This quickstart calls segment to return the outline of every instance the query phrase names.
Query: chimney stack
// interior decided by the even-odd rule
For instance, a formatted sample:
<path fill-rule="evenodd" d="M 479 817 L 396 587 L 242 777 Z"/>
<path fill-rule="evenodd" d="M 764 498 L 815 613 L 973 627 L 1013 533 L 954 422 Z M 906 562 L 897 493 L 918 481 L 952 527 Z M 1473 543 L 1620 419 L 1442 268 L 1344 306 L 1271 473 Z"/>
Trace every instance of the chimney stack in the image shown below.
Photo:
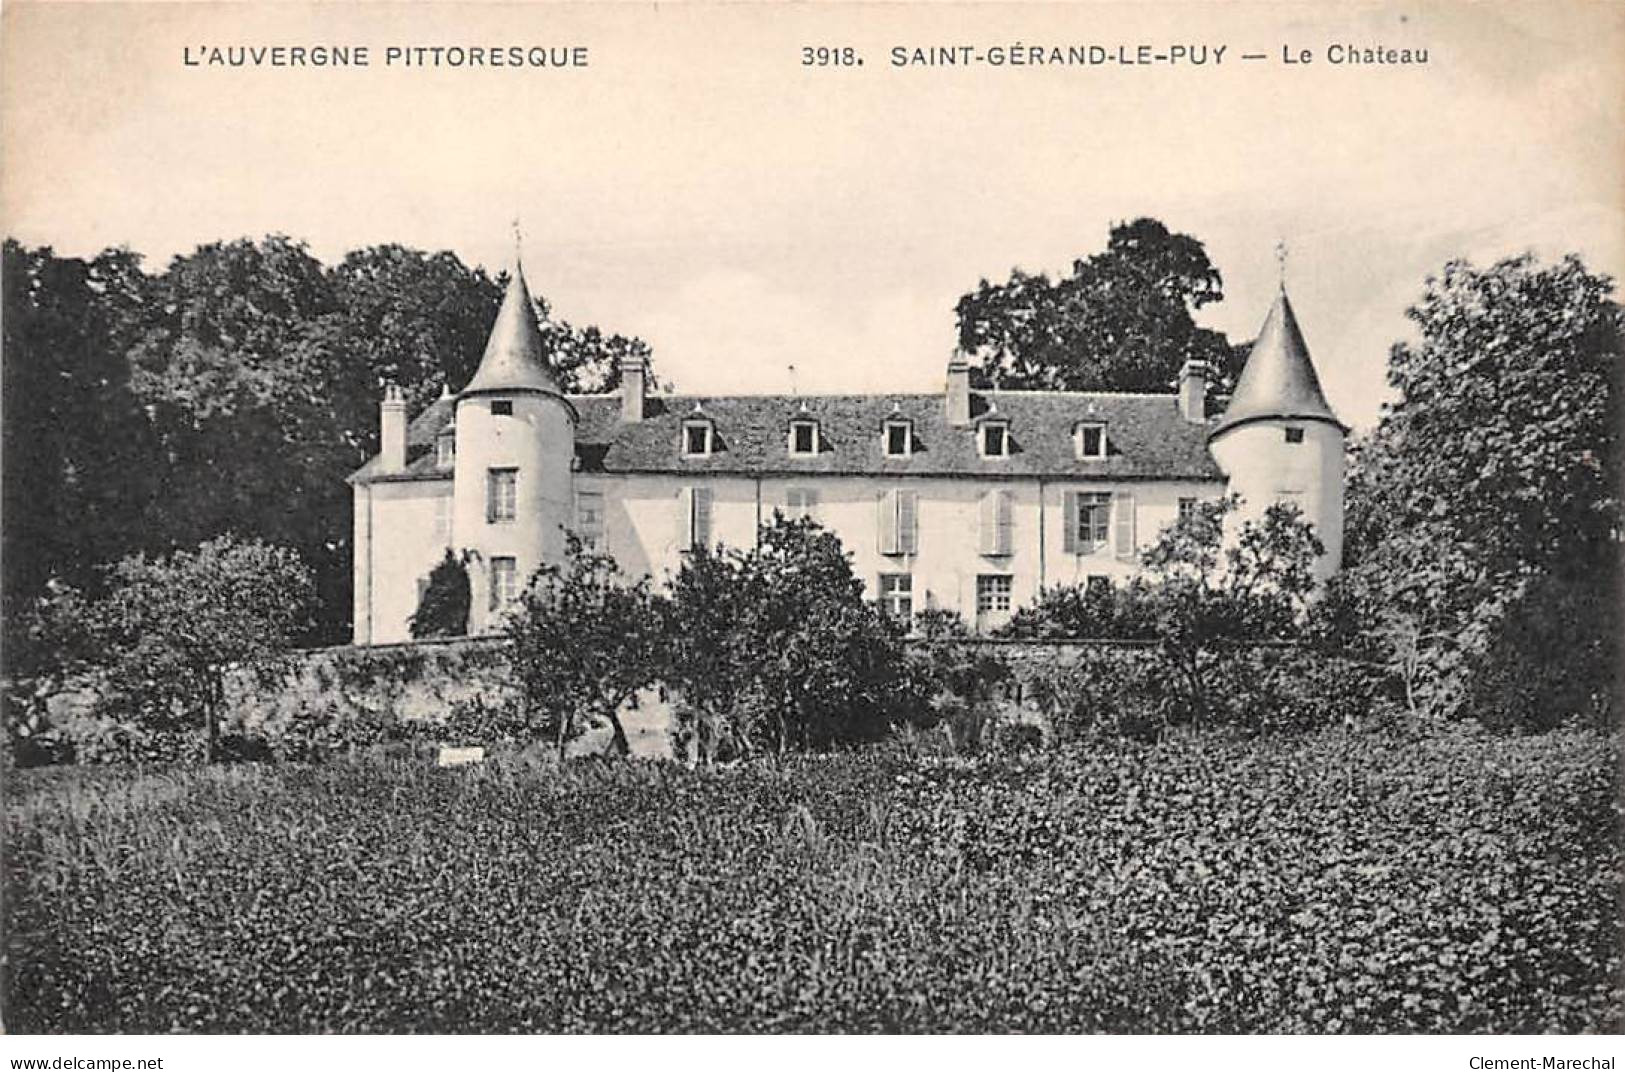
<path fill-rule="evenodd" d="M 645 398 L 647 386 L 647 360 L 642 354 L 634 353 L 623 356 L 620 363 L 621 379 L 622 419 L 628 422 L 637 422 L 643 420 Z"/>
<path fill-rule="evenodd" d="M 948 365 L 946 398 L 947 420 L 951 426 L 964 426 L 970 424 L 970 399 L 969 364 L 963 352 L 957 350 Z"/>
<path fill-rule="evenodd" d="M 394 473 L 403 471 L 406 466 L 407 438 L 406 404 L 402 390 L 396 383 L 385 384 L 385 393 L 380 408 L 380 467 L 383 472 Z"/>
<path fill-rule="evenodd" d="M 1179 376 L 1178 402 L 1181 415 L 1185 420 L 1195 423 L 1206 423 L 1206 395 L 1209 366 L 1204 362 L 1192 360 L 1186 362 L 1181 368 Z"/>

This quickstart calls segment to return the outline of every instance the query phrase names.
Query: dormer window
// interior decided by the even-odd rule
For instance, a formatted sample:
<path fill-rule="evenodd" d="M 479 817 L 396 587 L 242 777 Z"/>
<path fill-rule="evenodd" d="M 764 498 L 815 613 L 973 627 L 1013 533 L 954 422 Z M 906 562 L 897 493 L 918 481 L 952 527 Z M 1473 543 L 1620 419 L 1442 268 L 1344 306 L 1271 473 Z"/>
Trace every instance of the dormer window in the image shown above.
<path fill-rule="evenodd" d="M 711 421 L 703 419 L 693 419 L 684 422 L 682 437 L 682 454 L 687 457 L 703 457 L 713 454 L 714 430 Z"/>
<path fill-rule="evenodd" d="M 1084 422 L 1077 425 L 1075 432 L 1077 456 L 1081 459 L 1099 459 L 1107 457 L 1106 425 L 1099 422 Z"/>
<path fill-rule="evenodd" d="M 436 459 L 437 467 L 441 469 L 448 469 L 453 467 L 455 460 L 455 437 L 449 434 L 438 437 L 436 444 Z"/>
<path fill-rule="evenodd" d="M 818 422 L 812 419 L 797 419 L 790 422 L 789 451 L 792 456 L 811 456 L 818 454 L 820 438 Z"/>
<path fill-rule="evenodd" d="M 887 420 L 883 427 L 883 449 L 886 457 L 903 458 L 910 457 L 913 451 L 912 426 L 909 421 L 900 419 Z"/>
<path fill-rule="evenodd" d="M 494 416 L 512 416 L 514 411 L 513 408 L 513 401 L 509 399 L 493 399 L 490 405 L 491 414 Z"/>
<path fill-rule="evenodd" d="M 978 430 L 980 456 L 987 458 L 1003 458 L 1009 456 L 1010 444 L 1008 425 L 1005 421 L 985 421 Z"/>

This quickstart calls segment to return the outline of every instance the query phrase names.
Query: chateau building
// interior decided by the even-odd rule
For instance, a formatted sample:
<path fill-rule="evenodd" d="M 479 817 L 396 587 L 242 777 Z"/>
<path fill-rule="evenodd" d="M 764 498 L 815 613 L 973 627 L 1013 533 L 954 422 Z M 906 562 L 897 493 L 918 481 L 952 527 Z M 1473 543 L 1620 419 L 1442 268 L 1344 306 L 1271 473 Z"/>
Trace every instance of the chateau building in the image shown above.
<path fill-rule="evenodd" d="M 470 632 L 490 631 L 536 567 L 562 559 L 567 529 L 613 555 L 628 575 L 675 573 L 684 551 L 701 544 L 748 546 L 774 511 L 811 516 L 839 536 L 873 597 L 900 616 L 931 606 L 955 610 L 980 628 L 995 626 L 1046 586 L 1126 579 L 1136 571 L 1139 551 L 1199 500 L 1238 492 L 1246 518 L 1281 500 L 1298 503 L 1327 548 L 1316 569 L 1322 578 L 1337 570 L 1342 545 L 1345 428 L 1327 404 L 1284 287 L 1277 295 L 1227 406 L 1210 417 L 1206 367 L 1188 364 L 1173 394 L 972 390 L 967 361 L 955 355 L 942 393 L 833 396 L 689 396 L 652 393 L 641 357 L 625 361 L 618 393 L 566 396 L 547 362 L 523 273 L 515 268 L 476 375 L 456 394 L 446 393 L 409 422 L 400 391 L 389 388 L 381 407 L 381 451 L 349 478 L 354 494 L 355 643 L 403 642 L 427 576 L 448 550 L 467 552 L 472 592 Z"/>

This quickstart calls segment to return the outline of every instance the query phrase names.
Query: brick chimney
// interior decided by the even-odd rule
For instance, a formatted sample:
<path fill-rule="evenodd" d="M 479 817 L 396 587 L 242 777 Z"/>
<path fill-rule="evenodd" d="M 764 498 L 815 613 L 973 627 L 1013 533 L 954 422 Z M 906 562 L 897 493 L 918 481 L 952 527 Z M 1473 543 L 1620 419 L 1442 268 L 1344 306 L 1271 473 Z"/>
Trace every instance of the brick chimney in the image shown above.
<path fill-rule="evenodd" d="M 970 424 L 970 399 L 969 364 L 963 352 L 956 351 L 948 364 L 946 396 L 946 410 L 948 423 L 953 426 L 964 426 Z"/>
<path fill-rule="evenodd" d="M 1192 360 L 1185 363 L 1180 370 L 1179 378 L 1178 401 L 1180 412 L 1185 420 L 1195 423 L 1206 423 L 1206 397 L 1209 366 L 1204 362 Z"/>
<path fill-rule="evenodd" d="M 644 407 L 647 384 L 647 359 L 641 354 L 629 354 L 622 357 L 620 364 L 621 377 L 622 421 L 634 422 L 641 421 L 644 416 Z"/>
<path fill-rule="evenodd" d="M 402 472 L 406 466 L 407 442 L 407 429 L 406 406 L 402 390 L 396 383 L 386 384 L 384 397 L 380 407 L 380 470 L 387 473 Z"/>

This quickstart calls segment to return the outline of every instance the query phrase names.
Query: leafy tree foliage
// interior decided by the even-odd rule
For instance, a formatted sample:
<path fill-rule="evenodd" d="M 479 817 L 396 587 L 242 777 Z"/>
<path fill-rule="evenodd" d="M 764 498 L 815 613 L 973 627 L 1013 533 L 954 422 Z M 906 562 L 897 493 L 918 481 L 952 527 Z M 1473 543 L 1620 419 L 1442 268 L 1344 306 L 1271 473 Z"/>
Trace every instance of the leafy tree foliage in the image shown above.
<path fill-rule="evenodd" d="M 778 512 L 760 530 L 756 548 L 699 550 L 689 554 L 672 584 L 672 682 L 680 688 L 687 725 L 702 758 L 812 750 L 883 736 L 891 721 L 917 704 L 917 684 L 905 655 L 902 629 L 863 596 L 863 587 L 837 537 L 807 518 L 788 519 Z"/>
<path fill-rule="evenodd" d="M 150 276 L 135 253 L 114 249 L 86 262 L 5 243 L 4 599 L 18 609 L 42 594 L 52 577 L 95 596 L 108 565 L 131 553 L 161 554 L 230 532 L 248 535 L 295 550 L 312 569 L 325 598 L 310 640 L 346 637 L 351 579 L 349 492 L 342 480 L 377 448 L 377 407 L 384 382 L 399 382 L 416 408 L 473 374 L 496 311 L 505 278 L 467 267 L 452 253 L 429 254 L 393 245 L 355 251 L 329 270 L 293 238 L 274 236 L 204 244 Z M 620 356 L 648 351 L 642 342 L 555 320 L 541 296 L 536 297 L 546 339 L 566 390 L 603 390 L 617 383 Z"/>
<path fill-rule="evenodd" d="M 306 629 L 315 598 L 310 572 L 293 552 L 257 541 L 220 537 L 189 550 L 154 559 L 139 554 L 122 560 L 111 571 L 108 594 L 91 608 L 94 633 L 105 652 L 100 659 L 116 702 L 144 723 L 161 727 L 202 725 L 206 731 L 208 759 L 218 757 L 220 707 L 224 691 L 224 675 L 230 664 L 256 661 L 287 648 Z"/>
<path fill-rule="evenodd" d="M 1160 657 L 1182 687 L 1185 710 L 1193 723 L 1203 724 L 1210 706 L 1207 682 L 1215 663 L 1230 657 L 1239 646 L 1290 637 L 1296 632 L 1315 586 L 1313 564 L 1325 548 L 1294 504 L 1273 503 L 1259 520 L 1248 520 L 1235 527 L 1232 517 L 1240 498 L 1233 496 L 1200 503 L 1185 521 L 1168 527 L 1142 556 L 1145 573 L 1132 584 L 1131 596 L 1139 605 L 1138 612 L 1158 642 Z"/>
<path fill-rule="evenodd" d="M 401 385 L 410 412 L 417 413 L 449 386 L 453 391 L 469 380 L 477 367 L 501 297 L 503 277 L 491 278 L 483 269 L 467 267 L 448 250 L 431 254 L 391 244 L 349 252 L 330 274 L 338 314 L 323 323 L 324 348 L 343 357 L 334 370 L 340 381 L 334 400 L 344 407 L 343 425 L 357 449 L 369 453 L 377 449 L 377 404 L 384 383 Z"/>
<path fill-rule="evenodd" d="M 959 346 L 980 363 L 972 372 L 981 383 L 1026 389 L 1161 391 L 1168 389 L 1186 360 L 1208 361 L 1221 380 L 1238 373 L 1244 354 L 1232 349 L 1223 334 L 1196 326 L 1192 313 L 1209 303 L 1222 300 L 1222 281 L 1200 241 L 1188 235 L 1175 233 L 1156 220 L 1144 218 L 1112 227 L 1106 251 L 1075 261 L 1071 275 L 1053 282 L 1045 275 L 1013 271 L 1008 283 L 993 284 L 984 279 L 956 304 Z"/>
<path fill-rule="evenodd" d="M 1141 640 L 1154 638 L 1152 626 L 1146 619 L 1138 589 L 1108 583 L 1057 585 L 1042 589 L 1033 603 L 1019 609 L 998 632 L 999 636 L 1012 639 L 1098 639 Z"/>
<path fill-rule="evenodd" d="M 443 558 L 430 573 L 418 606 L 409 623 L 412 637 L 419 638 L 462 636 L 466 634 L 471 601 L 470 581 L 465 562 L 448 549 Z"/>
<path fill-rule="evenodd" d="M 620 706 L 660 678 L 667 648 L 665 604 L 646 577 L 630 583 L 620 577 L 613 557 L 589 549 L 572 534 L 568 539 L 566 562 L 561 566 L 545 566 L 536 573 L 507 624 L 513 643 L 514 666 L 526 706 L 527 734 L 540 731 L 551 736 L 561 757 L 569 740 L 587 726 L 606 723 L 611 727 L 613 748 L 623 757 L 630 752 L 629 741 L 619 717 Z"/>
<path fill-rule="evenodd" d="M 160 466 L 155 436 L 130 387 L 130 367 L 124 350 L 133 340 L 127 328 L 130 309 L 146 303 L 148 283 L 133 255 L 113 250 L 89 261 L 56 257 L 49 248 L 27 249 L 8 239 L 4 246 L 3 371 L 4 421 L 0 425 L 0 488 L 3 492 L 4 601 L 13 622 L 34 597 L 43 595 L 51 578 L 80 589 L 96 582 L 96 568 L 134 549 L 150 548 L 145 525 Z"/>
<path fill-rule="evenodd" d="M 1622 322 L 1609 279 L 1589 272 L 1573 255 L 1547 267 L 1524 255 L 1480 270 L 1458 260 L 1427 281 L 1422 298 L 1408 313 L 1418 328 L 1418 340 L 1397 344 L 1391 352 L 1389 378 L 1398 395 L 1373 434 L 1356 449 L 1348 493 L 1348 570 L 1342 582 L 1368 636 L 1373 636 L 1401 677 L 1415 709 L 1446 714 L 1461 710 L 1476 676 L 1504 660 L 1511 635 L 1536 636 L 1529 614 L 1560 630 L 1567 612 L 1587 615 L 1582 631 L 1616 638 L 1619 593 Z M 1553 593 L 1590 588 L 1606 594 L 1604 600 L 1578 602 Z M 1595 680 L 1581 644 L 1566 651 L 1583 660 L 1570 668 Z"/>

